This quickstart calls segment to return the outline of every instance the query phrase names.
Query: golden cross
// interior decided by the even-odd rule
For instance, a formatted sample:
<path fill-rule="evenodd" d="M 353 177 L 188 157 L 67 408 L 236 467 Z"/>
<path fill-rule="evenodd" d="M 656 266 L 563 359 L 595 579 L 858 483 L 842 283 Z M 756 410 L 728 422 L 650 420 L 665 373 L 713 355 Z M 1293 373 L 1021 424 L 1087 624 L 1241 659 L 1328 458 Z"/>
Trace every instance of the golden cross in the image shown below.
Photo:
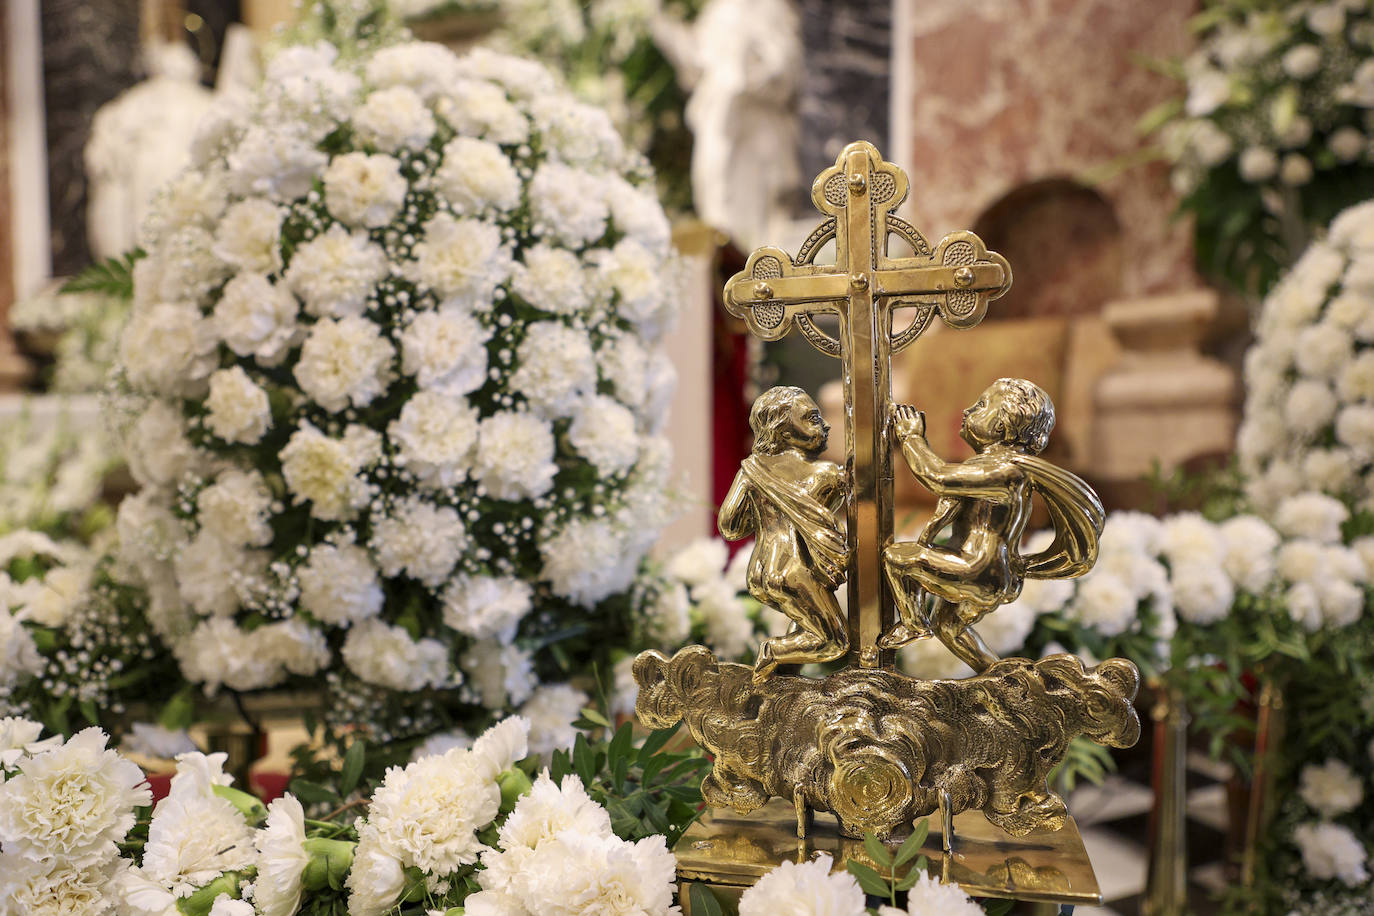
<path fill-rule="evenodd" d="M 814 347 L 841 359 L 845 394 L 845 433 L 849 485 L 846 497 L 847 531 L 851 558 L 848 579 L 848 626 L 852 660 L 864 668 L 892 662 L 875 644 L 892 623 L 893 605 L 882 570 L 882 552 L 893 536 L 891 451 L 886 436 L 891 395 L 890 360 L 923 332 L 936 312 L 950 327 L 969 328 L 980 322 L 990 301 L 1004 294 L 1011 285 L 1011 269 L 1003 256 L 989 251 L 975 234 L 963 230 L 946 235 L 933 250 L 911 225 L 892 213 L 906 198 L 910 184 L 904 170 L 882 159 L 874 145 L 861 141 L 849 144 L 813 184 L 811 199 L 826 219 L 803 244 L 795 260 L 779 248 L 759 247 L 725 287 L 725 304 L 730 313 L 745 320 L 754 334 L 769 341 L 782 338 L 795 323 Z M 827 336 L 809 318 L 814 313 L 833 313 L 839 317 L 839 339 Z M 888 240 L 893 233 L 904 239 L 916 253 L 907 259 L 888 257 Z M 894 337 L 892 312 L 903 307 L 918 309 L 913 323 Z M 836 248 L 834 265 L 814 265 L 813 258 L 833 238 Z"/>

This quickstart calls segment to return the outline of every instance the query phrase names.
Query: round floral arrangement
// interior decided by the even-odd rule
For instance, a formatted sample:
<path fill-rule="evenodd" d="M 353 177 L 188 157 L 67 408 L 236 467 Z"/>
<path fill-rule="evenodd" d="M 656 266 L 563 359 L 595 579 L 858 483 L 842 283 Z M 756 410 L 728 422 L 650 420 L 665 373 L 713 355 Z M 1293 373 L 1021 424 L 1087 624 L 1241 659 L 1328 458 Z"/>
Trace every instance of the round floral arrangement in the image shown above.
<path fill-rule="evenodd" d="M 1272 513 L 1281 501 L 1304 490 L 1318 490 L 1350 501 L 1358 508 L 1370 508 L 1374 467 L 1374 203 L 1363 203 L 1342 212 L 1332 224 L 1326 238 L 1313 244 L 1264 302 L 1256 330 L 1257 340 L 1246 356 L 1244 377 L 1247 394 L 1237 448 L 1248 497 L 1263 514 Z"/>
<path fill-rule="evenodd" d="M 660 433 L 675 377 L 659 345 L 677 304 L 669 228 L 643 159 L 625 148 L 605 114 L 570 98 L 538 64 L 479 50 L 460 58 L 438 45 L 408 41 L 343 56 L 327 43 L 287 48 L 270 62 L 262 91 L 249 102 L 219 107 L 198 134 L 191 168 L 171 182 L 150 210 L 119 367 L 129 392 L 129 464 L 144 489 L 120 509 L 121 561 L 149 593 L 150 615 L 191 682 L 246 691 L 308 677 L 330 688 L 329 714 L 389 740 L 471 721 L 508 707 L 578 707 L 540 687 L 628 642 L 640 563 L 666 517 L 668 445 Z"/>
<path fill-rule="evenodd" d="M 1173 164 L 1173 187 L 1185 197 L 1181 206 L 1195 216 L 1199 265 L 1246 292 L 1265 293 L 1302 251 L 1314 230 L 1328 222 L 1348 202 L 1374 192 L 1374 114 L 1374 15 L 1367 3 L 1342 0 L 1303 0 L 1283 3 L 1242 0 L 1211 0 L 1196 20 L 1201 35 L 1196 50 L 1178 64 L 1185 94 L 1158 109 L 1166 122 L 1161 137 L 1164 152 Z"/>

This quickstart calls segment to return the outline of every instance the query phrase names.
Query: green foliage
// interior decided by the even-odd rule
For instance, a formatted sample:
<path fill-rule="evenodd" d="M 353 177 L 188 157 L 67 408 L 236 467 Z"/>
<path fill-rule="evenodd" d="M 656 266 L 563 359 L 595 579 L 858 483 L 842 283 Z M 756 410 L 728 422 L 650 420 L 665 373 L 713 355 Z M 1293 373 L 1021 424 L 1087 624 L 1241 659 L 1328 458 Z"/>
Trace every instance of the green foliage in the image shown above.
<path fill-rule="evenodd" d="M 893 906 L 897 906 L 897 893 L 910 890 L 927 870 L 928 860 L 920 851 L 929 833 L 929 819 L 925 818 L 915 825 L 913 831 L 894 852 L 873 834 L 866 834 L 863 841 L 865 850 L 878 869 L 853 859 L 846 862 L 846 867 L 866 894 L 884 899 Z"/>
<path fill-rule="evenodd" d="M 75 293 L 92 292 L 127 300 L 133 300 L 133 269 L 135 264 L 147 254 L 140 248 L 135 248 L 125 254 L 91 264 L 66 282 L 61 288 L 60 293 Z"/>

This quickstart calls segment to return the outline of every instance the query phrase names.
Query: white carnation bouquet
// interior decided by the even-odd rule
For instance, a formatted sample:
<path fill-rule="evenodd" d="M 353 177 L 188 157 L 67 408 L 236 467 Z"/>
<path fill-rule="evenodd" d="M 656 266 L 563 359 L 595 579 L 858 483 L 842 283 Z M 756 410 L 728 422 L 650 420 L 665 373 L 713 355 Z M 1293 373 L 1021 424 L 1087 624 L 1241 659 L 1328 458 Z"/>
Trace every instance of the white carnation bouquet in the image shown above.
<path fill-rule="evenodd" d="M 626 150 L 606 115 L 569 97 L 540 65 L 480 50 L 460 58 L 438 45 L 405 41 L 341 55 L 328 43 L 287 48 L 270 61 L 262 90 L 248 102 L 223 103 L 199 132 L 191 169 L 171 181 L 151 209 L 134 274 L 134 310 L 120 345 L 130 466 L 144 489 L 120 507 L 121 562 L 148 591 L 150 619 L 175 651 L 185 677 L 211 691 L 269 688 L 305 678 L 330 690 L 326 716 L 384 740 L 425 733 L 539 700 L 532 716 L 581 705 L 585 697 L 535 691 L 628 642 L 641 561 L 667 517 L 669 446 L 660 432 L 675 376 L 660 342 L 674 315 L 677 270 L 666 220 L 641 157 Z"/>
<path fill-rule="evenodd" d="M 1347 500 L 1365 512 L 1374 507 L 1374 334 L 1374 203 L 1364 203 L 1346 210 L 1332 223 L 1326 239 L 1314 243 L 1265 301 L 1256 328 L 1256 342 L 1246 356 L 1244 374 L 1246 397 L 1243 422 L 1238 433 L 1238 454 L 1249 498 L 1263 512 L 1271 512 L 1281 500 L 1304 490 L 1319 490 Z"/>
<path fill-rule="evenodd" d="M 1265 293 L 1302 252 L 1314 232 L 1351 201 L 1374 194 L 1374 119 L 1374 14 L 1366 2 L 1343 0 L 1209 0 L 1193 23 L 1200 35 L 1196 51 L 1172 66 L 1183 84 L 1183 93 L 1146 117 L 1146 126 L 1165 125 L 1159 137 L 1184 209 L 1194 216 L 1199 266 L 1245 293 Z"/>

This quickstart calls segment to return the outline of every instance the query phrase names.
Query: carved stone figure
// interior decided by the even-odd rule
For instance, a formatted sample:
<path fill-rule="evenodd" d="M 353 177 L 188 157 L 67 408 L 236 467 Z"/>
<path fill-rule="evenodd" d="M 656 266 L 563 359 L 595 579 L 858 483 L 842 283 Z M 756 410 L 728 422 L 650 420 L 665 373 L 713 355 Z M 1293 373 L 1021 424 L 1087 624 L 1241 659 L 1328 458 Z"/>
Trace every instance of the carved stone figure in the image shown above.
<path fill-rule="evenodd" d="M 963 463 L 946 463 L 933 453 L 925 439 L 924 415 L 909 406 L 893 405 L 891 434 L 916 478 L 939 498 L 933 516 L 915 542 L 891 544 L 884 550 L 884 565 L 900 620 L 878 641 L 881 648 L 896 648 L 916 639 L 935 635 L 977 673 L 986 670 L 996 659 L 971 627 L 986 613 L 1018 598 L 1025 578 L 1068 578 L 1085 574 L 1095 562 L 1105 514 L 1095 493 L 1082 480 L 1038 457 L 1047 444 L 1055 421 L 1054 405 L 1043 389 L 1024 379 L 1000 378 L 963 415 L 961 435 L 976 453 Z M 1026 558 L 1018 550 L 1030 512 L 1032 491 L 1043 498 L 1055 527 L 1055 537 L 1049 549 Z M 949 526 L 953 533 L 947 545 L 936 544 L 937 537 Z M 929 610 L 922 607 L 926 594 L 933 600 Z"/>
<path fill-rule="evenodd" d="M 844 497 L 844 472 L 836 463 L 816 459 L 826 446 L 829 430 L 816 404 L 803 390 L 793 387 L 775 387 L 756 399 L 749 419 L 754 433 L 753 454 L 744 460 L 719 512 L 719 528 L 727 540 L 756 536 L 747 572 L 749 592 L 759 602 L 776 608 L 794 622 L 787 634 L 764 641 L 754 669 L 756 681 L 768 677 L 779 664 L 832 661 L 847 652 L 846 621 L 833 590 L 845 580 L 848 554 L 844 533 L 834 514 Z"/>

